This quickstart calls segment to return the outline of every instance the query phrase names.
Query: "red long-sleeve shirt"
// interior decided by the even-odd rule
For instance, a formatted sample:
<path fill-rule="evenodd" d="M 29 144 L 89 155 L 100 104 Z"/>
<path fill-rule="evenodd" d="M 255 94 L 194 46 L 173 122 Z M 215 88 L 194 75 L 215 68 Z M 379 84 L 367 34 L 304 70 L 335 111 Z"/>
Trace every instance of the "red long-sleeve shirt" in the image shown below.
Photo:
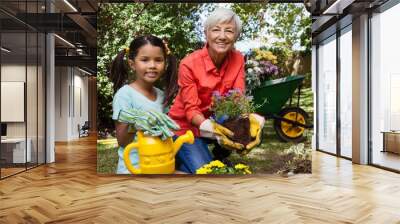
<path fill-rule="evenodd" d="M 212 100 L 212 92 L 217 91 L 221 94 L 225 94 L 228 90 L 236 88 L 244 92 L 245 87 L 244 66 L 244 58 L 242 54 L 235 50 L 230 50 L 219 71 L 215 66 L 208 53 L 207 46 L 190 54 L 183 59 L 180 64 L 178 74 L 178 79 L 179 91 L 169 112 L 169 116 L 179 124 L 181 129 L 174 134 L 180 135 L 184 134 L 187 130 L 191 130 L 197 138 L 200 135 L 198 127 L 194 126 L 191 122 L 194 116 L 201 113 L 207 119 L 212 113 L 209 111 Z"/>

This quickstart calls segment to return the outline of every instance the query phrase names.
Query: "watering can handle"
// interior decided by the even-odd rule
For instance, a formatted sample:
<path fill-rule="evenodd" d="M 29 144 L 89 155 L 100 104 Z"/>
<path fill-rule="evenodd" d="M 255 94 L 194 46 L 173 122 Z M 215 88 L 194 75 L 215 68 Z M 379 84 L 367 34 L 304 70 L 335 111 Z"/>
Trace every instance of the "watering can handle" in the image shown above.
<path fill-rule="evenodd" d="M 130 172 L 134 174 L 141 174 L 141 170 L 140 168 L 138 169 L 133 166 L 130 159 L 129 155 L 131 151 L 133 148 L 137 148 L 138 144 L 137 142 L 132 142 L 125 147 L 123 155 L 125 165 Z"/>

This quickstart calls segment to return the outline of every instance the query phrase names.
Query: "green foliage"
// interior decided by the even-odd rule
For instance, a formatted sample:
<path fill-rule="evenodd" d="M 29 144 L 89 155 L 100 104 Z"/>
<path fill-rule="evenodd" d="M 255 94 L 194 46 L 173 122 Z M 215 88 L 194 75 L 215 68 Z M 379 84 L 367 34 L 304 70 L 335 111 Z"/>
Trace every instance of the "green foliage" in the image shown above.
<path fill-rule="evenodd" d="M 98 130 L 104 130 L 105 128 L 112 129 L 113 125 L 113 122 L 111 118 L 112 116 L 112 109 L 113 91 L 112 84 L 109 80 L 107 76 L 99 71 L 98 70 L 97 79 L 97 103 L 98 101 L 97 110 L 97 126 Z"/>
<path fill-rule="evenodd" d="M 268 4 L 255 4 L 240 3 L 236 4 L 232 4 L 231 7 L 234 12 L 239 16 L 242 22 L 242 34 L 238 40 L 247 39 L 254 39 L 260 36 L 260 30 L 264 29 L 268 24 L 264 18 L 264 14 L 266 13 L 268 8 Z"/>
<path fill-rule="evenodd" d="M 310 14 L 306 11 L 303 4 L 282 3 L 276 4 L 269 4 L 268 14 L 274 19 L 268 22 L 268 32 L 274 34 L 287 49 L 293 50 L 293 46 L 297 45 L 301 47 L 304 47 L 305 51 L 311 51 L 311 23 L 312 23 Z"/>

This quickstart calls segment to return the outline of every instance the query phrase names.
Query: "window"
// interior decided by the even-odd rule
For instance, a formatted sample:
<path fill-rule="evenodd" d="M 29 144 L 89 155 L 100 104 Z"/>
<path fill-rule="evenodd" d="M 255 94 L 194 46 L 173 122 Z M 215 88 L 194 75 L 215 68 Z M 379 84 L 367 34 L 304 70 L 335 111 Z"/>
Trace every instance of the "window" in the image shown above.
<path fill-rule="evenodd" d="M 318 66 L 318 111 L 318 149 L 324 151 L 332 153 L 336 153 L 336 34 L 319 45 L 318 50 L 318 56 L 317 60 Z"/>
<path fill-rule="evenodd" d="M 382 166 L 393 169 L 400 170 L 400 155 L 389 152 L 381 152 L 385 150 L 384 145 L 383 132 L 400 131 L 400 104 L 398 98 L 400 94 L 400 72 L 399 59 L 400 46 L 398 42 L 400 38 L 400 30 L 395 28 L 400 20 L 400 5 L 397 5 L 379 14 L 375 14 L 371 19 L 371 78 L 371 97 L 370 101 L 371 105 L 371 117 L 372 163 L 376 165 Z"/>
<path fill-rule="evenodd" d="M 340 154 L 345 157 L 352 158 L 352 93 L 352 34 L 351 25 L 341 31 L 340 42 Z"/>
<path fill-rule="evenodd" d="M 1 99 L 7 98 L 11 103 L 2 102 L 0 107 L 1 114 L 6 115 L 2 117 L 1 121 L 2 127 L 6 124 L 7 130 L 2 135 L 2 140 L 0 146 L 0 179 L 9 176 L 39 165 L 45 163 L 45 60 L 46 56 L 45 47 L 45 34 L 40 32 L 31 26 L 28 26 L 22 21 L 13 16 L 15 14 L 24 15 L 24 13 L 40 13 L 43 9 L 41 6 L 45 5 L 45 1 L 36 1 L 32 2 L 22 1 L 9 1 L 5 2 L 1 1 L 0 6 L 17 12 L 8 14 L 1 10 L 0 15 L 2 22 L 0 32 L 0 44 L 1 50 L 0 65 Z"/>

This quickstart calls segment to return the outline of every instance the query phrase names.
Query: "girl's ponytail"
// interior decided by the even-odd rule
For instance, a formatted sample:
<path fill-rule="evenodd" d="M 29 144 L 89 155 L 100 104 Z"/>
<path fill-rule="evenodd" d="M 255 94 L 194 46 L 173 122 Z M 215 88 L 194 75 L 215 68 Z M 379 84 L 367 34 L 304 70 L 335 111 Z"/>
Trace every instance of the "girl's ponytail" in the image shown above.
<path fill-rule="evenodd" d="M 167 56 L 167 63 L 168 67 L 166 69 L 164 81 L 166 88 L 165 92 L 165 96 L 163 104 L 164 108 L 171 104 L 177 93 L 179 89 L 178 82 L 177 84 L 178 79 L 177 68 L 177 59 L 173 55 L 169 54 Z"/>
<path fill-rule="evenodd" d="M 128 71 L 127 64 L 124 59 L 126 54 L 126 50 L 121 50 L 112 62 L 111 67 L 110 74 L 109 78 L 110 78 L 113 84 L 114 94 L 118 91 L 117 90 L 123 86 L 127 80 L 128 76 Z"/>

